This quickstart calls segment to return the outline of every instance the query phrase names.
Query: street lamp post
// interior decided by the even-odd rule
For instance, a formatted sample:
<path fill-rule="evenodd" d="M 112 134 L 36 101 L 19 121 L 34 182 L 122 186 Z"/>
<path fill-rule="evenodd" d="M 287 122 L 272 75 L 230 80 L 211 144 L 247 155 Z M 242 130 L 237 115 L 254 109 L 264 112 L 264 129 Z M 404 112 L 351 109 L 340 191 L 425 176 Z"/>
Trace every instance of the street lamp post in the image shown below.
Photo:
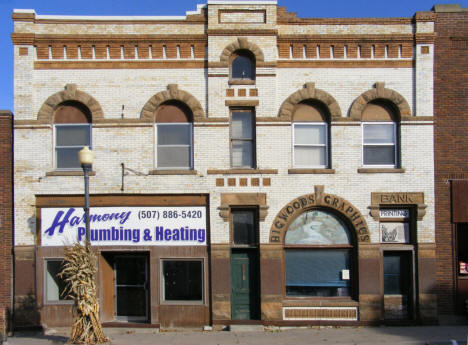
<path fill-rule="evenodd" d="M 90 243 L 90 235 L 89 212 L 89 172 L 91 171 L 94 158 L 94 153 L 90 150 L 88 146 L 84 146 L 83 149 L 78 152 L 78 158 L 84 173 L 85 200 L 84 210 L 85 214 L 85 239 L 87 247 Z"/>

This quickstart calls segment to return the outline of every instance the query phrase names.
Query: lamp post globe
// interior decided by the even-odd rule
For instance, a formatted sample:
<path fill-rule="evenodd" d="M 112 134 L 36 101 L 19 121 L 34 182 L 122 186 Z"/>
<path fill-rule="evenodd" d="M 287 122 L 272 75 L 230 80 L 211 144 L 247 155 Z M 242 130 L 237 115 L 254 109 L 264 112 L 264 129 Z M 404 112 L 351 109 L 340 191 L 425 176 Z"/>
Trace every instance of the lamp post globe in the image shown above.
<path fill-rule="evenodd" d="M 84 174 L 85 204 L 84 202 L 85 222 L 85 231 L 86 229 L 85 236 L 86 246 L 90 245 L 90 235 L 89 212 L 89 172 L 91 171 L 94 158 L 94 153 L 90 150 L 88 146 L 84 146 L 83 149 L 78 152 L 78 158 L 83 170 Z"/>

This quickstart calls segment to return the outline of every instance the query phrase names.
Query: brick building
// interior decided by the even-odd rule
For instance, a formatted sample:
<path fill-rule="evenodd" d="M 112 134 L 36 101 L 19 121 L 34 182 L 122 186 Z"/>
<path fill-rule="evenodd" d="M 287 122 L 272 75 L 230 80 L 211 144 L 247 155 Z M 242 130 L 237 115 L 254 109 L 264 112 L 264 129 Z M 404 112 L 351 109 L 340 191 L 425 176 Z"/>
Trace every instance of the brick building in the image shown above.
<path fill-rule="evenodd" d="M 466 315 L 466 306 L 465 302 L 468 297 L 468 276 L 464 264 L 468 259 L 468 243 L 466 223 L 468 222 L 467 196 L 468 186 L 468 166 L 465 158 L 468 152 L 468 140 L 465 133 L 467 128 L 466 113 L 468 89 L 466 74 L 468 67 L 468 8 L 462 8 L 458 5 L 434 5 L 436 38 L 435 45 L 434 84 L 434 104 L 435 126 L 434 133 L 435 155 L 436 233 L 438 267 L 437 271 L 438 283 L 438 305 L 441 318 L 448 320 L 455 315 Z"/>
<path fill-rule="evenodd" d="M 13 139 L 13 116 L 11 112 L 2 110 L 0 113 L 0 158 L 2 163 L 0 167 L 0 184 L 1 188 L 0 195 L 0 288 L 0 338 L 7 333 L 10 328 L 9 322 L 12 309 L 13 269 L 13 204 Z"/>
<path fill-rule="evenodd" d="M 83 176 L 75 153 L 87 144 L 96 154 L 91 180 L 91 240 L 98 253 L 100 311 L 103 322 L 142 322 L 161 327 L 220 325 L 249 322 L 284 325 L 313 324 L 377 324 L 389 321 L 435 323 L 437 315 L 435 260 L 433 153 L 433 70 L 434 14 L 420 11 L 412 18 L 387 18 L 320 19 L 302 18 L 277 5 L 275 0 L 255 1 L 210 1 L 181 17 L 92 17 L 39 15 L 30 9 L 13 12 L 15 57 L 15 251 L 17 268 L 16 308 L 42 326 L 68 325 L 71 321 L 70 302 L 61 297 L 62 282 L 57 278 L 64 246 L 82 238 Z"/>

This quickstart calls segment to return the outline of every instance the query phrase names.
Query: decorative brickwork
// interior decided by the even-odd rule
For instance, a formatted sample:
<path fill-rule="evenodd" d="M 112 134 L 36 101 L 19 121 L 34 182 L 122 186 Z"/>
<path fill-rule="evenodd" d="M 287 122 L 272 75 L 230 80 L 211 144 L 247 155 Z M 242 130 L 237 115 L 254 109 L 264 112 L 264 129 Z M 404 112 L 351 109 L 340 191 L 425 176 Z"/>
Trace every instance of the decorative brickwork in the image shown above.
<path fill-rule="evenodd" d="M 411 116 L 411 110 L 408 103 L 404 97 L 397 92 L 393 90 L 385 88 L 385 82 L 377 82 L 374 89 L 370 89 L 359 96 L 353 103 L 350 110 L 350 117 L 351 119 L 360 121 L 362 112 L 367 104 L 372 101 L 378 99 L 385 99 L 390 101 L 398 107 L 400 118 Z"/>
<path fill-rule="evenodd" d="M 297 91 L 290 95 L 283 103 L 280 109 L 279 113 L 279 117 L 287 121 L 291 121 L 295 105 L 303 101 L 310 100 L 317 100 L 323 103 L 328 109 L 331 115 L 331 118 L 341 118 L 341 111 L 339 106 L 334 97 L 325 91 L 315 88 L 315 83 L 311 82 L 306 83 L 304 88 Z"/>
<path fill-rule="evenodd" d="M 220 57 L 220 61 L 227 66 L 228 66 L 230 56 L 237 50 L 241 49 L 245 49 L 251 51 L 255 56 L 256 62 L 264 62 L 264 55 L 261 49 L 254 43 L 250 41 L 245 38 L 239 37 L 238 39 L 226 47 L 223 51 Z"/>
<path fill-rule="evenodd" d="M 180 101 L 184 103 L 191 109 L 193 116 L 194 122 L 201 121 L 205 118 L 203 109 L 200 103 L 193 95 L 188 92 L 178 89 L 178 84 L 168 84 L 168 90 L 157 93 L 146 102 L 141 113 L 141 119 L 146 121 L 153 122 L 155 121 L 155 114 L 158 106 L 167 101 L 172 100 L 176 100 Z"/>
<path fill-rule="evenodd" d="M 96 122 L 104 118 L 104 114 L 100 105 L 99 102 L 90 95 L 82 91 L 78 90 L 76 84 L 67 84 L 64 91 L 61 91 L 49 97 L 43 104 L 38 113 L 37 120 L 42 123 L 53 123 L 54 119 L 53 115 L 56 108 L 63 102 L 72 100 L 80 102 L 86 106 L 90 110 L 92 117 L 92 122 Z"/>

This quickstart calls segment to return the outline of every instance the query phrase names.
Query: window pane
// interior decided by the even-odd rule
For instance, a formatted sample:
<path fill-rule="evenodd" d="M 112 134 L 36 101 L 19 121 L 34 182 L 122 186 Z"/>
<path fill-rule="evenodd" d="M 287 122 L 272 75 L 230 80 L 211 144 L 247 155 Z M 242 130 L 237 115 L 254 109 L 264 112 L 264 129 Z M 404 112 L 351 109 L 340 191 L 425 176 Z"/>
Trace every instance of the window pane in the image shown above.
<path fill-rule="evenodd" d="M 349 280 L 342 280 L 342 270 L 350 270 L 349 257 L 349 251 L 336 249 L 326 250 L 314 250 L 285 250 L 285 257 L 286 283 L 286 294 L 289 296 L 345 296 L 349 295 Z"/>
<path fill-rule="evenodd" d="M 190 147 L 158 146 L 157 153 L 158 154 L 157 159 L 157 164 L 159 168 L 171 168 L 175 167 L 190 168 L 190 164 L 191 152 Z"/>
<path fill-rule="evenodd" d="M 295 166 L 326 166 L 326 147 L 294 147 L 294 161 Z"/>
<path fill-rule="evenodd" d="M 253 245 L 256 243 L 255 238 L 254 215 L 254 211 L 245 210 L 245 211 L 236 210 L 231 212 L 232 213 L 234 244 L 249 244 Z"/>
<path fill-rule="evenodd" d="M 169 301 L 202 301 L 202 261 L 163 261 L 163 268 L 164 290 L 164 300 Z"/>
<path fill-rule="evenodd" d="M 57 159 L 56 165 L 58 169 L 62 169 L 81 168 L 81 166 L 78 157 L 78 153 L 82 148 L 83 147 L 80 147 L 76 148 L 57 148 L 56 151 L 56 161 Z"/>
<path fill-rule="evenodd" d="M 382 143 L 393 144 L 395 143 L 394 132 L 394 124 L 365 124 L 363 128 L 364 138 L 364 144 L 377 144 Z"/>
<path fill-rule="evenodd" d="M 81 147 L 90 145 L 90 125 L 82 125 L 60 126 L 56 125 L 56 146 L 81 146 Z"/>
<path fill-rule="evenodd" d="M 141 285 L 145 284 L 146 280 L 146 262 L 140 257 L 133 258 L 128 256 L 123 257 L 118 257 L 115 259 L 116 269 L 116 284 L 121 285 Z"/>
<path fill-rule="evenodd" d="M 146 316 L 146 307 L 147 303 L 146 298 L 146 293 L 145 289 L 141 287 L 127 286 L 116 286 L 117 294 L 116 302 L 117 311 L 116 315 L 133 316 Z"/>
<path fill-rule="evenodd" d="M 285 244 L 307 244 L 324 245 L 347 244 L 351 244 L 347 228 L 343 222 L 340 219 L 329 213 L 317 210 L 314 210 L 303 213 L 291 223 L 286 233 L 285 240 Z"/>
<path fill-rule="evenodd" d="M 395 165 L 395 146 L 364 146 L 364 165 Z"/>
<path fill-rule="evenodd" d="M 252 142 L 248 141 L 236 141 L 232 140 L 232 167 L 253 167 L 252 146 Z"/>
<path fill-rule="evenodd" d="M 233 112 L 232 115 L 232 126 L 231 124 L 232 138 L 235 139 L 252 139 L 253 135 L 252 124 L 253 114 L 249 112 Z"/>
<path fill-rule="evenodd" d="M 191 125 L 189 124 L 179 125 L 181 124 L 175 125 L 165 125 L 157 124 L 157 137 L 158 145 L 191 145 Z"/>
<path fill-rule="evenodd" d="M 241 79 L 253 79 L 253 74 L 252 76 L 253 68 L 253 64 L 250 58 L 249 58 L 245 56 L 238 56 L 233 60 L 232 65 L 232 78 Z"/>
<path fill-rule="evenodd" d="M 294 124 L 294 141 L 296 145 L 301 144 L 319 144 L 326 145 L 326 125 L 314 125 L 298 124 Z"/>
<path fill-rule="evenodd" d="M 57 276 L 61 271 L 62 267 L 62 261 L 55 261 L 48 260 L 46 263 L 46 293 L 47 301 L 56 301 L 68 299 L 61 295 L 65 289 L 66 284 L 62 279 Z"/>

